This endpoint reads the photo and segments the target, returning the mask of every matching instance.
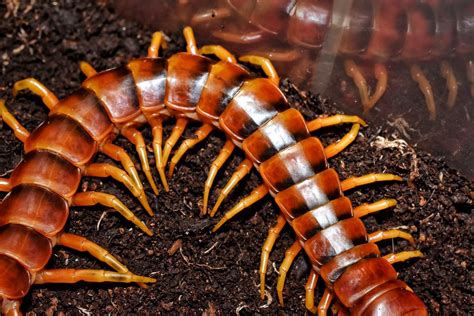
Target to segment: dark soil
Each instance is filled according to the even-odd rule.
[[[277,306],[275,286],[277,274],[270,265],[268,272],[268,297],[262,302],[258,294],[258,269],[261,247],[270,226],[274,224],[278,211],[273,201],[267,198],[251,207],[242,215],[229,222],[218,234],[212,234],[210,230],[217,220],[199,216],[204,181],[211,162],[225,141],[223,134],[216,132],[200,146],[186,155],[170,182],[171,191],[155,197],[145,181],[149,199],[157,215],[151,219],[124,188],[113,181],[84,178],[82,190],[96,190],[115,194],[155,231],[155,237],[147,237],[117,214],[108,212],[100,222],[105,209],[101,207],[72,209],[67,231],[82,235],[107,248],[136,273],[156,277],[159,281],[145,290],[135,285],[81,283],[72,285],[53,285],[35,286],[24,300],[22,311],[34,314],[143,314],[167,313],[178,314],[285,314],[304,313],[304,285],[308,270],[306,258],[300,253],[288,275],[285,290],[286,307]],[[397,131],[370,126],[362,130],[354,144],[329,162],[343,178],[374,172],[392,172],[404,177],[407,182],[370,185],[348,193],[355,205],[384,198],[397,198],[398,206],[365,219],[368,231],[398,227],[411,232],[417,240],[416,247],[425,254],[425,258],[395,265],[401,276],[425,302],[433,314],[468,314],[473,312],[472,243],[474,186],[455,170],[449,168],[443,160],[400,142]],[[46,118],[47,113],[39,98],[23,92],[14,102],[10,91],[15,81],[33,76],[49,87],[61,98],[78,88],[84,77],[77,68],[79,60],[88,60],[99,70],[120,65],[131,59],[145,54],[152,31],[118,17],[105,5],[89,1],[23,2],[15,11],[15,0],[0,5],[0,52],[2,60],[0,83],[1,94],[16,117],[31,130]],[[308,118],[324,113],[335,113],[336,107],[316,97],[299,92],[291,83],[283,82],[282,86],[292,105],[302,111]],[[0,130],[0,174],[7,176],[22,157],[22,146],[4,124]],[[48,267],[108,269],[88,255],[58,247]],[[257,173],[253,171],[225,202],[218,217],[249,192],[261,181]],[[243,157],[238,152],[222,170],[212,192],[211,205],[215,202],[218,193]],[[278,267],[286,250],[294,240],[294,234],[286,228],[271,255],[271,263]],[[348,131],[349,127],[330,128],[318,134],[325,144],[335,141]],[[383,253],[409,250],[410,246],[398,240],[381,243]],[[133,147],[120,137],[116,142],[133,154]],[[178,46],[173,45],[168,54],[182,47],[182,40],[176,35]],[[169,122],[165,131],[168,136],[174,122]],[[150,129],[144,128],[145,137],[150,141]],[[173,255],[167,251],[182,244]],[[185,133],[190,137],[197,124]]]

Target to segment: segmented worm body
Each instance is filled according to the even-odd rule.
[[[221,46],[205,46],[198,50],[191,29],[185,28],[188,53],[177,53],[168,59],[158,58],[158,50],[163,41],[161,33],[154,34],[148,57],[133,60],[125,66],[98,73],[85,62],[80,67],[88,77],[79,91],[60,101],[55,100],[51,92],[32,79],[15,83],[15,91],[27,88],[40,95],[51,110],[48,120],[30,135],[3,107],[2,116],[25,144],[26,157],[14,170],[10,179],[2,179],[2,190],[12,190],[1,204],[0,227],[0,296],[3,300],[3,312],[18,311],[19,300],[27,293],[32,283],[91,281],[150,282],[154,279],[133,275],[98,245],[85,247],[85,239],[63,232],[69,206],[93,204],[105,200],[147,233],[152,232],[112,197],[101,199],[97,193],[76,193],[81,175],[111,176],[124,182],[149,211],[140,182],[125,153],[110,142],[119,132],[135,144],[148,180],[155,188],[148,164],[143,139],[136,127],[148,123],[153,127],[153,145],[158,171],[166,190],[167,184],[163,170],[171,151],[189,120],[204,122],[194,137],[183,142],[171,160],[170,173],[184,153],[215,129],[223,131],[229,140],[212,165],[205,191],[208,195],[214,176],[236,146],[241,147],[247,156],[224,191],[229,190],[254,166],[262,177],[263,183],[227,213],[214,229],[218,229],[226,220],[269,193],[274,197],[281,210],[278,227],[288,222],[296,232],[297,240],[289,252],[290,256],[303,248],[311,261],[313,269],[307,285],[307,307],[314,312],[315,308],[311,298],[319,274],[327,286],[319,311],[325,313],[334,296],[341,312],[349,310],[353,315],[377,315],[381,313],[393,315],[427,314],[424,304],[397,275],[391,263],[421,255],[417,252],[395,254],[383,257],[374,242],[386,238],[399,237],[411,239],[399,231],[368,233],[359,217],[393,205],[393,201],[387,200],[354,209],[343,191],[361,184],[385,180],[400,180],[397,176],[376,174],[340,181],[336,172],[328,167],[327,158],[335,155],[354,139],[363,121],[356,117],[342,116],[319,118],[307,123],[297,110],[291,108],[278,86],[278,77],[267,59],[256,56],[244,56],[240,60],[261,66],[269,78],[255,78]],[[90,252],[120,272],[99,272],[64,270],[43,270],[52,253],[52,247],[57,243]],[[319,128],[347,122],[355,125],[341,142],[324,148],[318,139],[309,133]],[[108,165],[92,163],[92,158],[98,150],[122,162],[127,172]],[[176,117],[176,124],[162,151],[162,119]],[[261,272],[266,270],[266,258],[273,244],[267,240],[263,250]],[[274,241],[280,228],[274,228],[268,236]],[[208,58],[201,54],[215,54],[219,60]],[[203,211],[207,213],[207,194]]]

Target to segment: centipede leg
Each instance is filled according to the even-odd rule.
[[[80,69],[83,74],[88,78],[93,76],[97,74],[97,72],[93,66],[87,62],[85,61],[81,61],[79,64]]]
[[[474,97],[474,62],[471,60],[469,60],[466,65],[467,74],[468,80],[470,83],[470,91],[471,97]]]
[[[285,257],[279,269],[279,275],[277,285],[277,293],[280,305],[284,307],[283,295],[283,291],[287,273],[293,262],[296,257],[301,250],[302,246],[299,240],[296,240],[292,245],[285,253]]]
[[[28,138],[30,134],[25,127],[23,127],[19,121],[9,112],[5,105],[3,100],[0,100],[0,114],[3,120],[13,131],[17,139],[24,143]]]
[[[382,240],[397,238],[401,238],[407,240],[410,244],[414,245],[415,243],[413,237],[408,233],[400,230],[394,229],[390,229],[392,230],[382,231],[377,231],[372,233],[368,235],[368,241],[372,243],[375,243]]]
[[[133,212],[128,209],[118,198],[112,195],[104,193],[98,192],[80,192],[73,196],[72,205],[75,206],[90,206],[94,205],[99,204],[112,208],[121,214],[125,218],[129,221],[133,223],[149,236],[152,236],[153,234],[149,228],[141,221],[135,216]]]
[[[0,192],[7,192],[11,191],[12,187],[9,179],[5,178],[0,178]]]
[[[239,58],[239,61],[246,62],[256,65],[261,67],[264,72],[273,83],[278,86],[279,84],[279,76],[272,63],[270,59],[264,57],[252,55],[246,55]]]
[[[388,74],[385,65],[381,64],[375,64],[374,67],[374,73],[375,77],[377,80],[375,91],[370,98],[368,106],[367,111],[374,107],[375,105],[380,99],[384,94],[387,88],[388,78]]]
[[[152,128],[152,132],[153,138],[152,144],[155,158],[156,167],[163,185],[166,192],[170,191],[169,190],[169,186],[166,177],[164,166],[162,154],[162,145],[163,135],[162,118],[160,117],[154,117],[147,119]]]
[[[170,154],[172,149],[175,145],[183,133],[189,121],[188,119],[183,117],[179,117],[176,121],[176,125],[174,126],[171,134],[167,140],[166,139],[165,145],[163,150],[162,165],[159,166],[159,169],[163,169],[163,173],[166,165]]]
[[[418,83],[420,89],[424,95],[427,107],[430,114],[429,119],[434,121],[436,118],[436,107],[433,93],[432,88],[430,83],[419,66],[415,64],[416,65],[412,65],[410,69],[412,78],[414,81]]]
[[[159,54],[160,46],[163,50],[167,48],[167,42],[166,42],[164,34],[162,32],[158,31],[153,33],[151,43],[148,49],[148,57],[153,58],[158,58]]]
[[[367,126],[366,122],[357,116],[353,116],[337,114],[332,116],[327,117],[317,118],[311,121],[307,122],[308,131],[312,132],[325,127],[333,126],[338,125],[344,123],[355,123],[359,124],[363,126]]]
[[[8,316],[19,316],[23,315],[20,310],[21,301],[19,300],[12,300],[5,298],[3,298],[3,302],[1,299],[0,302],[1,303],[0,310],[0,314]]]
[[[363,204],[353,209],[354,217],[359,218],[375,212],[395,206],[398,202],[394,199],[383,199],[376,202],[370,204],[366,203]]]
[[[227,50],[223,47],[219,45],[205,45],[200,48],[199,51],[200,54],[212,54],[216,56],[221,60],[226,61],[231,63],[235,63],[237,62],[235,57]]]
[[[99,177],[111,177],[116,180],[124,184],[130,191],[141,203],[147,212],[151,215],[153,215],[153,213],[147,199],[144,191],[139,189],[135,183],[125,171],[112,165],[104,163],[94,163],[85,167],[83,174],[84,176]]]
[[[158,189],[152,175],[148,160],[147,152],[145,142],[142,133],[132,127],[126,127],[122,129],[121,134],[136,146],[137,153],[141,162],[142,169],[148,180],[155,194],[158,194]]]
[[[193,31],[191,27],[188,26],[183,29],[183,32],[187,45],[187,52],[191,54],[195,54],[195,55],[199,53]]]
[[[38,272],[37,271],[34,283],[36,284],[57,283],[76,283],[81,281],[98,283],[107,282],[132,283],[155,283],[156,279],[137,275],[130,273],[123,273],[103,270],[81,269],[46,269]]]
[[[213,217],[221,204],[236,185],[249,173],[253,166],[251,159],[244,159],[237,168],[225,186],[222,190],[210,214],[211,217]]]
[[[398,253],[391,253],[384,256],[382,257],[385,259],[391,264],[408,260],[409,259],[417,257],[423,257],[423,255],[420,251],[416,250],[414,251],[406,251]]]
[[[327,288],[326,288],[320,301],[317,308],[318,314],[318,316],[323,316],[327,315],[330,305],[334,296],[331,291]]]
[[[270,253],[281,231],[287,223],[285,217],[280,214],[277,220],[277,224],[270,229],[268,235],[262,248],[261,260],[259,269],[260,281],[260,291],[261,299],[264,299],[265,293],[265,280],[268,264]]]
[[[212,231],[213,232],[217,231],[223,224],[243,210],[256,202],[260,200],[267,195],[269,191],[268,187],[264,183],[255,188],[248,196],[244,198],[231,209],[231,210],[224,214],[223,218],[216,224]]]
[[[133,162],[127,152],[122,148],[118,146],[111,143],[105,143],[100,149],[100,151],[109,157],[117,161],[120,161],[122,165],[127,172],[131,177],[140,190],[143,190],[143,186]]]
[[[227,140],[216,159],[212,162],[205,185],[204,190],[203,206],[202,213],[203,215],[207,213],[207,209],[209,197],[210,190],[217,173],[230,156],[235,146],[231,140]]]
[[[192,148],[207,137],[211,132],[214,129],[212,125],[205,123],[196,131],[194,137],[184,140],[174,155],[171,159],[170,163],[169,172],[168,174],[171,179],[175,166],[187,151]]]
[[[353,79],[354,84],[355,84],[359,91],[364,112],[367,112],[370,108],[370,101],[369,96],[368,85],[365,79],[360,70],[356,64],[353,60],[350,59],[345,61],[344,65],[346,74]]]
[[[316,313],[316,308],[314,304],[314,294],[317,283],[319,276],[313,269],[311,269],[310,274],[306,283],[305,288],[305,305],[306,309],[310,311],[312,314]]]
[[[58,102],[58,99],[53,92],[52,92],[41,83],[37,80],[33,78],[29,78],[15,82],[12,92],[15,98],[19,91],[28,89],[33,93],[41,97],[44,103],[48,108],[48,109],[52,110]]]
[[[352,127],[350,131],[345,135],[336,143],[328,145],[325,149],[325,153],[327,158],[330,158],[334,156],[342,151],[352,143],[356,138],[360,128],[360,124],[355,123]]]
[[[446,80],[447,87],[449,92],[448,97],[447,104],[449,109],[451,109],[455,104],[458,92],[458,83],[453,70],[451,66],[448,62],[444,61],[441,64],[441,73],[442,75]]]
[[[370,174],[359,177],[352,177],[342,181],[341,184],[342,191],[346,191],[355,187],[364,185],[377,182],[386,181],[402,181],[404,180],[400,177],[396,175],[390,174],[378,174],[372,173],[374,174]]]

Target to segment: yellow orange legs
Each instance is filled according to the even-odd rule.
[[[235,57],[228,51],[223,47],[219,45],[205,45],[207,46],[202,46],[199,50],[200,55],[201,54],[206,54],[208,55],[212,54],[219,58],[221,60],[226,61],[231,63],[235,63],[237,62]]]
[[[172,149],[175,145],[183,133],[189,121],[187,118],[182,117],[178,117],[176,121],[176,125],[174,126],[170,136],[169,137],[166,141],[165,144],[163,151],[163,156],[161,161],[162,163],[159,167],[162,171],[159,172],[164,172],[165,167]]]
[[[277,293],[279,302],[281,306],[284,306],[283,295],[283,291],[287,273],[291,265],[298,254],[302,248],[301,244],[299,240],[296,240],[292,245],[285,253],[285,257],[279,269],[279,275],[277,285]]]
[[[328,145],[324,150],[327,158],[330,158],[336,155],[342,151],[352,143],[356,138],[360,128],[360,124],[353,124],[353,125],[350,131],[345,135],[337,142],[333,144]]]
[[[106,143],[99,149],[102,153],[115,160],[120,161],[122,165],[127,172],[131,177],[140,190],[143,190],[143,186],[139,177],[136,169],[133,162],[127,152],[122,148],[118,146],[111,143]]]
[[[249,173],[253,166],[252,161],[247,158],[242,161],[225,186],[221,192],[210,214],[211,217],[213,217],[221,204],[232,190],[241,180],[244,177]]]
[[[121,134],[136,146],[137,151],[141,162],[142,169],[150,184],[155,194],[158,194],[158,189],[153,178],[149,164],[147,154],[146,146],[142,135],[139,131],[132,127],[126,127],[122,129]]]
[[[0,100],[0,114],[2,119],[13,131],[17,139],[24,143],[28,138],[30,134],[26,128],[22,126],[20,122],[9,112],[5,105],[3,100]]]
[[[171,158],[169,170],[169,177],[171,177],[173,173],[174,169],[176,165],[185,153],[207,137],[214,128],[211,124],[204,123],[195,133],[194,138],[190,138],[183,141],[178,149],[172,158]]]
[[[279,76],[274,67],[270,59],[264,57],[252,55],[246,55],[239,58],[239,61],[246,62],[259,66],[273,83],[278,86],[279,84]]]
[[[262,252],[261,256],[259,272],[260,278],[260,291],[261,299],[263,299],[265,294],[265,280],[268,264],[270,253],[281,231],[286,224],[286,220],[283,215],[279,215],[276,225],[272,227],[269,231],[268,235],[262,248]]]
[[[441,66],[441,72],[442,76],[446,79],[446,82],[449,94],[448,95],[447,105],[450,110],[455,104],[457,96],[458,90],[458,83],[453,70],[451,66],[448,62],[444,61],[442,61]]]
[[[235,146],[231,140],[227,140],[216,159],[212,162],[205,185],[204,191],[203,206],[202,213],[203,215],[207,213],[207,209],[209,197],[210,190],[212,186],[214,180],[219,170],[227,160],[230,156],[235,147]]]
[[[10,180],[6,178],[0,178],[0,192],[7,192],[11,191],[12,187],[11,186]]]
[[[360,186],[367,184],[384,181],[402,181],[404,180],[400,177],[392,174],[377,174],[374,173],[366,175],[359,177],[352,177],[345,180],[341,182],[341,187],[343,191],[346,191],[355,187]]]
[[[369,94],[369,87],[363,75],[358,67],[353,60],[346,60],[344,65],[346,74],[353,79],[354,83],[358,89],[363,107],[364,112],[367,113],[378,101],[382,97],[385,92],[387,88],[388,78],[387,70],[385,66],[381,64],[375,64],[374,69],[374,74],[377,82],[374,94],[371,97]]]
[[[158,116],[147,119],[152,128],[152,132],[153,138],[152,144],[155,158],[156,167],[163,185],[166,192],[170,191],[169,190],[169,186],[167,181],[165,172],[164,167],[162,152],[163,131],[162,122],[162,118]]]
[[[359,218],[375,212],[395,206],[398,202],[394,199],[383,199],[376,202],[369,204],[365,203],[355,208],[354,207],[353,214],[354,212],[354,217]]]
[[[149,228],[141,221],[135,216],[133,212],[128,209],[118,198],[112,195],[104,193],[96,192],[81,192],[74,195],[72,203],[73,206],[91,206],[96,204],[100,204],[112,208],[121,214],[126,219],[133,223],[149,236],[152,236],[153,234]]]
[[[372,243],[375,243],[382,240],[397,238],[401,238],[407,240],[410,244],[414,245],[415,243],[413,237],[408,233],[395,229],[390,229],[392,230],[382,231],[377,231],[372,233],[368,235],[368,241]]]
[[[350,123],[359,124],[363,126],[367,126],[366,122],[357,116],[353,116],[337,114],[332,116],[326,117],[320,117],[312,120],[306,124],[310,132],[326,127],[333,126],[345,123]]]
[[[231,210],[224,214],[223,218],[216,224],[212,231],[214,232],[218,230],[223,224],[243,210],[261,199],[269,192],[268,188],[264,183],[255,188],[248,196],[244,198],[231,209]]]
[[[92,65],[85,61],[81,61],[79,64],[79,67],[82,73],[88,78],[93,76],[97,74],[97,72],[93,66]]]
[[[153,58],[158,58],[159,54],[160,46],[163,50],[167,48],[167,43],[165,39],[165,35],[161,32],[155,32],[154,34],[153,32],[151,43],[148,49],[148,57]]]
[[[36,284],[57,283],[76,283],[81,281],[90,282],[108,282],[131,283],[135,282],[138,283],[154,283],[157,281],[152,278],[140,276],[130,273],[122,273],[103,270],[81,269],[46,269],[38,272],[37,271],[34,283]]]
[[[326,288],[320,301],[318,305],[317,312],[318,310],[318,316],[326,316],[334,296],[332,292],[327,288]]]
[[[193,54],[197,54],[199,53],[194,35],[193,31],[191,27],[188,26],[184,28],[183,32],[187,46],[187,52]]]
[[[420,251],[417,250],[413,251],[406,251],[398,253],[394,253],[388,254],[382,257],[385,259],[391,264],[408,260],[412,258],[419,257],[423,257],[423,255]]]
[[[147,199],[144,191],[138,188],[134,181],[131,178],[125,171],[112,165],[104,163],[92,163],[84,168],[83,176],[100,177],[111,177],[117,181],[125,185],[130,191],[141,203],[147,212],[151,215],[153,215],[153,213]]]
[[[305,306],[307,310],[314,314],[316,313],[316,308],[314,304],[314,294],[317,283],[319,276],[313,269],[311,269],[310,274],[306,283],[305,288]]]
[[[437,114],[433,91],[430,83],[419,66],[415,64],[411,66],[410,70],[412,79],[418,83],[420,89],[424,95],[427,107],[430,114],[429,119],[431,120],[435,120]]]
[[[22,80],[18,81],[14,84],[12,92],[15,98],[19,91],[24,90],[29,90],[36,95],[40,96],[47,107],[52,110],[58,102],[58,99],[53,92],[52,92],[41,83],[33,78],[29,78]]]

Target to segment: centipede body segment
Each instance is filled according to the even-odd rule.
[[[111,177],[123,183],[139,200],[147,211],[152,215],[137,171],[127,152],[111,142],[119,133],[135,145],[143,171],[153,190],[158,191],[148,160],[144,138],[137,128],[145,124],[152,126],[156,167],[164,188],[168,189],[165,168],[170,159],[170,174],[185,153],[217,129],[223,131],[228,139],[212,166],[205,188],[205,206],[214,177],[236,147],[241,148],[247,156],[233,176],[220,200],[254,167],[258,170],[264,182],[225,214],[215,227],[214,231],[239,212],[270,193],[282,211],[277,224],[270,232],[263,248],[260,275],[263,290],[268,256],[279,232],[286,223],[290,224],[297,237],[282,265],[278,286],[279,300],[283,305],[282,292],[286,273],[297,253],[303,249],[309,258],[313,269],[308,280],[306,306],[312,312],[326,313],[333,299],[342,312],[350,311],[353,315],[374,315],[381,311],[394,315],[427,314],[424,304],[397,275],[391,263],[422,255],[417,251],[382,256],[375,243],[382,239],[398,237],[413,241],[410,235],[397,230],[368,233],[359,217],[395,205],[395,200],[385,200],[354,208],[343,192],[360,185],[381,181],[400,181],[400,177],[389,174],[373,174],[341,180],[333,169],[329,168],[327,159],[336,155],[353,141],[364,121],[357,117],[341,115],[317,118],[307,123],[297,110],[291,108],[278,86],[279,78],[267,58],[251,55],[243,56],[239,60],[260,66],[269,78],[256,78],[221,46],[197,46],[190,27],[184,29],[188,52],[175,54],[168,59],[158,57],[159,48],[165,46],[163,33],[154,33],[148,57],[136,59],[121,67],[99,72],[87,63],[81,63],[81,70],[88,77],[78,91],[59,101],[52,92],[34,79],[26,79],[14,84],[14,94],[26,88],[41,96],[51,111],[48,120],[30,134],[1,104],[2,117],[25,146],[26,157],[15,169],[9,179],[1,179],[1,189],[10,192],[1,204],[0,223],[0,293],[3,313],[19,313],[19,304],[33,283],[70,282],[80,281],[151,282],[156,280],[132,274],[104,249],[84,238],[63,232],[70,206],[101,204],[114,208],[148,235],[152,231],[114,196],[96,192],[76,192],[81,176]],[[118,272],[96,270],[44,270],[55,245],[62,245],[81,251],[87,251],[113,268]],[[352,129],[340,142],[324,147],[311,131],[341,123],[353,123]],[[172,156],[172,151],[190,120],[201,121],[203,125],[195,132],[195,137],[184,141]],[[324,280],[326,291],[318,308],[314,303],[314,289],[318,276]],[[124,170],[112,165],[91,162],[98,151],[122,163]],[[170,117],[175,118],[176,124],[167,140],[163,141],[162,122]],[[215,54],[217,60],[201,54]],[[209,214],[216,214],[218,205]],[[205,215],[209,210],[205,207],[202,211]]]

